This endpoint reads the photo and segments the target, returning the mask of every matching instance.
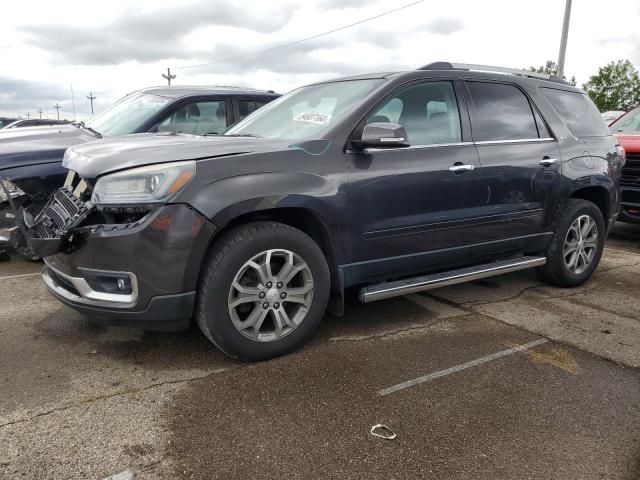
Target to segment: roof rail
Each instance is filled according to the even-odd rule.
[[[522,76],[524,77],[540,79],[567,84],[565,80],[555,75],[520,69],[516,69],[492,66],[486,65],[470,64],[443,62],[435,62],[422,66],[417,70],[458,70],[486,72]]]

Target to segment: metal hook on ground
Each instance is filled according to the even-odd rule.
[[[391,440],[395,439],[397,435],[387,426],[382,424],[378,424],[371,427],[370,434],[377,437],[387,440]]]

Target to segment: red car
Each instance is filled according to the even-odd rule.
[[[640,106],[637,106],[610,124],[610,129],[626,152],[626,163],[622,171],[622,177],[620,182],[621,190],[621,210],[618,220],[623,222],[640,224]]]

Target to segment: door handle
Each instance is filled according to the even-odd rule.
[[[539,161],[539,164],[543,166],[549,166],[555,164],[557,161],[557,159],[553,158],[545,157]]]
[[[471,171],[475,169],[475,165],[471,164],[454,164],[453,166],[449,167],[449,171],[455,173],[462,173],[466,171]]]

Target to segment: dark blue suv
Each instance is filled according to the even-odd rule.
[[[328,308],[340,314],[344,290],[357,286],[363,303],[532,267],[551,284],[566,287],[579,286],[591,276],[600,260],[605,238],[619,211],[619,177],[624,154],[585,92],[549,75],[481,66],[436,63],[414,71],[363,75],[305,86],[273,101],[220,136],[207,138],[178,134],[139,135],[90,143],[69,149],[63,165],[70,171],[64,188],[56,192],[42,212],[24,226],[34,249],[47,257],[43,277],[51,292],[64,303],[101,321],[159,329],[185,329],[193,318],[213,344],[231,356],[255,361],[288,352],[309,337]]]

